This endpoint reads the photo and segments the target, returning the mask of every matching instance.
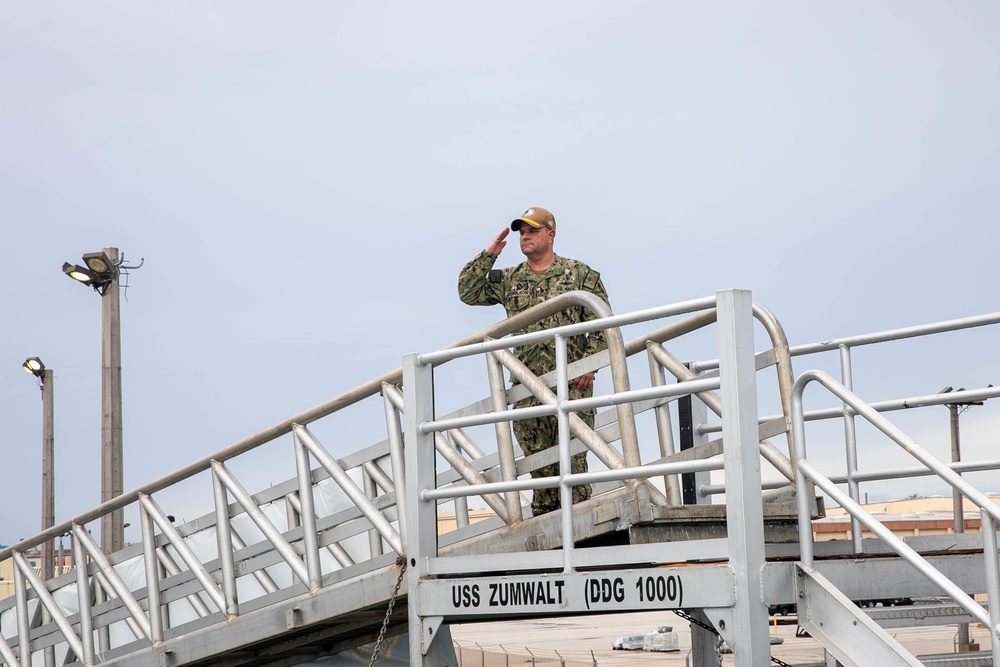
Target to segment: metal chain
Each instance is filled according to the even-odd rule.
[[[397,565],[401,566],[388,606],[380,631],[372,651],[369,667],[374,667],[377,661],[380,650],[384,640],[387,628],[398,594],[406,569],[406,561],[398,557],[396,561]]]
[[[683,610],[677,609],[671,610],[683,619],[689,622],[699,626],[718,636],[719,634],[717,630],[712,626],[702,622],[696,619]]]
[[[673,612],[690,623],[698,626],[710,632],[716,636],[716,655],[718,662],[718,667],[722,667],[723,662],[722,651],[723,639],[719,632],[713,627],[696,619],[686,612],[679,609],[674,609]]]
[[[720,634],[715,628],[696,619],[682,610],[676,609],[673,612],[682,618],[716,635],[718,639],[717,648],[720,661],[720,666],[722,657],[721,648],[723,639]],[[771,655],[771,661],[779,667],[792,667],[789,664]]]

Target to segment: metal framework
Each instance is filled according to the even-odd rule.
[[[992,628],[994,663],[1000,654],[1000,606],[979,604],[968,593],[1000,597],[996,535],[1000,509],[958,474],[965,470],[1000,470],[1000,460],[947,465],[885,418],[883,412],[999,397],[998,388],[866,403],[851,390],[851,348],[996,325],[997,314],[791,348],[777,319],[745,290],[726,290],[709,297],[617,316],[589,293],[568,293],[435,352],[407,355],[396,370],[0,552],[14,570],[15,596],[0,603],[0,665],[22,667],[40,660],[49,665],[292,665],[372,641],[383,632],[408,632],[411,665],[438,665],[449,658],[448,622],[657,609],[682,609],[722,635],[740,667],[769,664],[767,602],[799,602],[801,623],[844,665],[919,665],[879,625],[902,621],[869,616],[850,600],[944,592],[956,603],[941,619],[972,619]],[[936,474],[981,509],[983,533],[962,535],[964,558],[919,554],[921,544],[899,540],[859,505],[860,485],[879,479]],[[843,419],[847,476],[824,473],[806,457],[806,422]],[[859,416],[912,455],[920,466],[863,472],[854,422]],[[524,457],[510,433],[513,420],[552,414],[560,424],[558,447]],[[36,574],[25,554],[65,533],[71,535],[75,569],[47,582]],[[852,514],[850,544],[812,544],[811,520],[821,511],[817,491]],[[290,441],[289,479],[255,494],[246,489],[243,471]],[[108,555],[89,533],[115,511],[133,515],[141,539]],[[557,352],[557,370],[537,378],[515,356],[518,346],[553,339]],[[677,452],[669,405],[683,397],[694,397],[696,445]],[[522,335],[508,335],[570,305],[587,307],[601,319]],[[343,455],[342,440],[358,430],[355,404],[377,404],[376,443]],[[678,337],[711,334],[718,359],[683,363],[665,347]],[[612,392],[570,401],[568,379],[602,367],[610,370]],[[793,375],[792,358],[840,351],[841,382],[818,370]],[[569,364],[566,338],[605,330],[608,350]],[[565,510],[531,518],[523,495],[537,488],[559,488]],[[161,505],[179,493],[201,497],[207,513],[178,525]],[[892,553],[869,566],[876,575],[864,582],[826,553]],[[780,415],[760,416],[758,374],[772,367]],[[465,404],[471,373],[462,372],[455,388],[444,366],[454,362],[465,370],[485,362],[477,401]],[[841,406],[805,411],[802,392],[809,384],[820,384]],[[715,517],[720,527],[683,541],[669,537],[671,527]],[[699,505],[682,505],[678,475],[714,476],[698,486]],[[771,538],[773,517],[799,524],[797,542],[777,545]],[[718,664],[714,645],[696,628],[695,667]],[[585,451],[593,462],[591,473],[570,473],[570,456]],[[648,366],[649,385],[635,388],[630,359]],[[572,486],[586,484],[596,489],[591,501],[572,505]],[[529,478],[529,471],[556,462],[563,472],[551,478]],[[383,626],[399,577],[401,613]],[[600,410],[592,430],[575,413],[591,407]],[[473,523],[469,504],[490,509],[491,518]],[[532,394],[542,405],[514,410],[509,406]],[[755,349],[755,327],[766,334],[767,348]],[[454,528],[442,528],[444,510],[454,510]],[[762,484],[764,465],[783,481]],[[861,540],[862,525],[878,539]],[[703,505],[722,492],[725,503]],[[508,390],[504,373],[520,381]],[[440,415],[448,401],[462,406]],[[785,447],[771,443],[784,433]]]

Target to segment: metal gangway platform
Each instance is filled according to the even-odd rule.
[[[740,667],[771,663],[767,605],[797,603],[799,624],[824,646],[830,665],[920,665],[884,628],[904,621],[870,613],[851,601],[893,597],[948,596],[948,612],[913,615],[911,624],[977,622],[991,629],[991,651],[935,664],[998,664],[1000,606],[975,600],[974,593],[1000,598],[996,529],[1000,508],[961,474],[1000,468],[1000,461],[944,462],[890,421],[895,412],[996,398],[1000,388],[899,396],[868,403],[852,391],[853,351],[996,328],[1000,313],[790,347],[778,319],[744,290],[727,290],[695,300],[614,316],[603,302],[581,291],[563,295],[436,352],[407,354],[400,368],[1,551],[0,561],[12,560],[16,595],[0,602],[0,663],[7,665],[101,665],[157,667],[297,665],[406,632],[411,665],[449,665],[448,623],[650,610],[680,610],[692,619],[692,648],[695,667],[718,666],[720,636]],[[935,474],[980,510],[983,532],[901,539],[861,506],[863,483]],[[511,420],[555,414],[561,427],[559,447],[524,457],[511,436]],[[75,568],[43,582],[25,554],[62,535],[70,537]],[[121,512],[142,537],[117,553],[104,554],[91,534],[111,512]],[[574,485],[593,484],[594,497],[569,509],[531,518],[529,502],[533,488],[559,488],[565,509]],[[850,540],[814,543],[812,523],[828,506],[841,506],[852,516]],[[555,340],[558,370],[536,378],[511,350],[544,339]],[[569,306],[587,307],[601,319],[517,336],[513,332]],[[569,401],[566,379],[600,368],[610,375],[611,391]],[[566,337],[604,329],[609,349],[568,365]],[[865,468],[864,451],[876,433],[906,464]],[[588,452],[590,472],[533,479],[528,471],[556,462],[567,472],[572,453]],[[706,346],[707,361],[683,361],[675,352],[689,342]],[[792,370],[833,354],[837,371]],[[270,479],[261,470],[285,480],[251,494],[246,480]],[[825,423],[840,432],[834,445],[825,432],[814,450],[813,432]],[[599,410],[593,431],[575,413],[590,407]],[[834,448],[847,473],[824,470]],[[511,405],[531,393],[542,405],[512,410]],[[175,507],[197,516],[177,521]],[[520,382],[509,388],[504,373]]]

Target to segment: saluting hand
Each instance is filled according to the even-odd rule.
[[[486,248],[486,252],[497,257],[500,254],[507,243],[505,239],[510,232],[510,227],[505,227],[490,243]]]

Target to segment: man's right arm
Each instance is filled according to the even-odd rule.
[[[466,264],[460,273],[458,281],[458,291],[460,300],[464,303],[470,305],[492,305],[502,303],[501,284],[490,282],[488,275],[498,257],[484,250],[472,260]]]
[[[489,281],[490,271],[506,244],[506,238],[510,232],[510,228],[506,228],[494,237],[484,251],[464,266],[460,274],[458,284],[459,297],[462,302],[471,305],[492,305],[502,303],[502,294],[501,283]]]

